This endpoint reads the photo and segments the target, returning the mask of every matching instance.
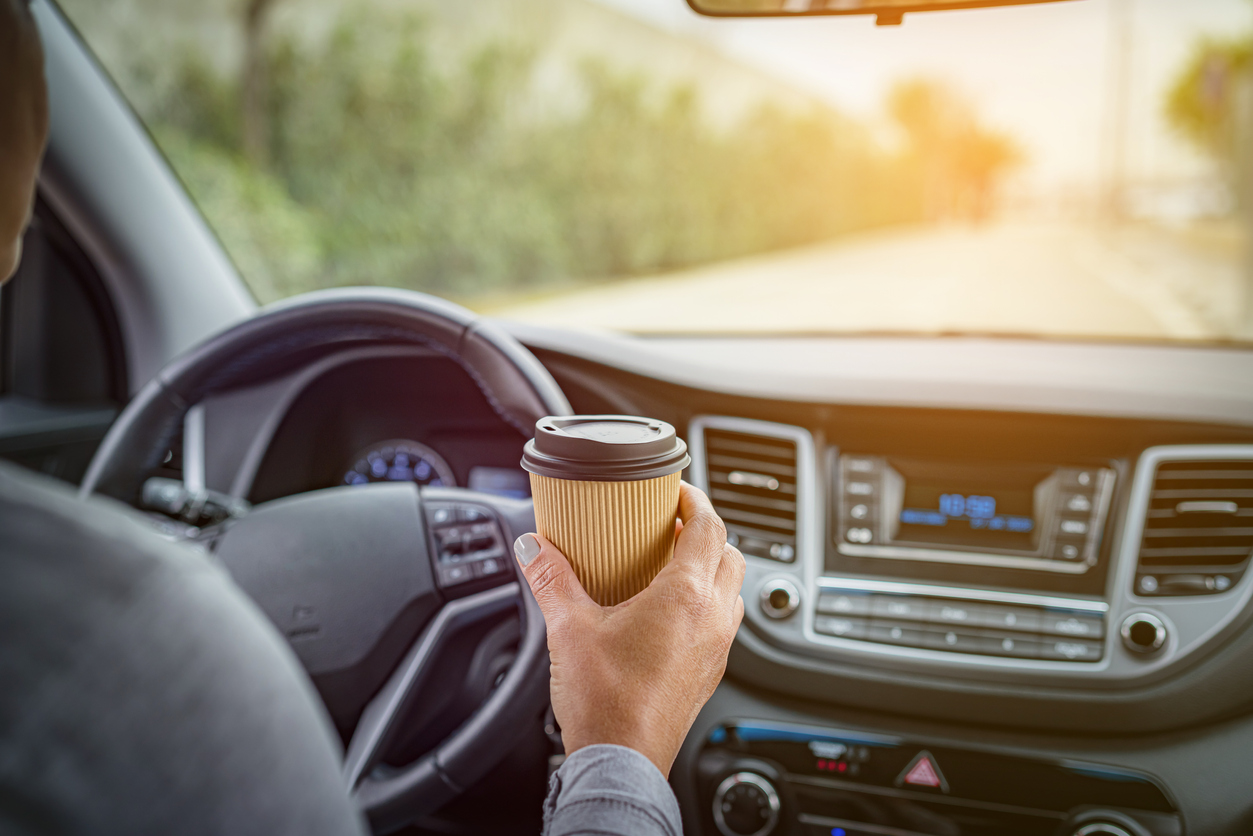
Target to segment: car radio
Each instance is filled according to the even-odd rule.
[[[1043,465],[971,465],[873,455],[842,454],[836,469],[837,524],[832,528],[837,552],[847,556],[970,564],[1080,574],[1096,565],[1115,475],[1110,468]]]

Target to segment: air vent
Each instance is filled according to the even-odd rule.
[[[1253,460],[1189,460],[1159,462],[1154,478],[1140,548],[1135,590],[1144,595],[1191,595],[1223,592],[1236,583],[1246,569],[1253,549]]]
[[[746,554],[788,562],[794,561],[796,554],[797,511],[797,443],[789,439],[707,428],[704,432],[705,459],[710,497],[715,508],[728,528],[728,540]]]

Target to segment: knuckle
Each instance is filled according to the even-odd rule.
[[[697,512],[685,525],[693,527],[704,537],[726,543],[726,531],[724,522],[713,510],[707,508]]]
[[[540,560],[528,568],[527,576],[531,587],[537,599],[548,597],[557,590],[558,585],[562,582],[562,574],[557,568],[554,562],[550,560]]]

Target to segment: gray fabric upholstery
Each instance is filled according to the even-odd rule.
[[[161,541],[130,510],[105,500],[79,501],[68,488],[0,462],[0,834],[359,834],[366,832],[341,783],[339,746],[315,692],[281,637],[212,560],[195,550]]]

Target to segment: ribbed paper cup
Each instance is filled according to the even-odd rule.
[[[535,438],[525,445],[522,466],[530,475],[538,531],[566,555],[581,583],[592,598],[604,606],[619,604],[645,589],[672,557],[682,469],[690,462],[685,445],[671,425],[663,421],[632,416],[594,415],[586,416],[550,416],[537,421]]]
[[[530,474],[538,532],[564,553],[591,598],[604,606],[619,604],[645,589],[672,557],[679,495],[680,472],[651,479],[616,482],[566,480]]]

